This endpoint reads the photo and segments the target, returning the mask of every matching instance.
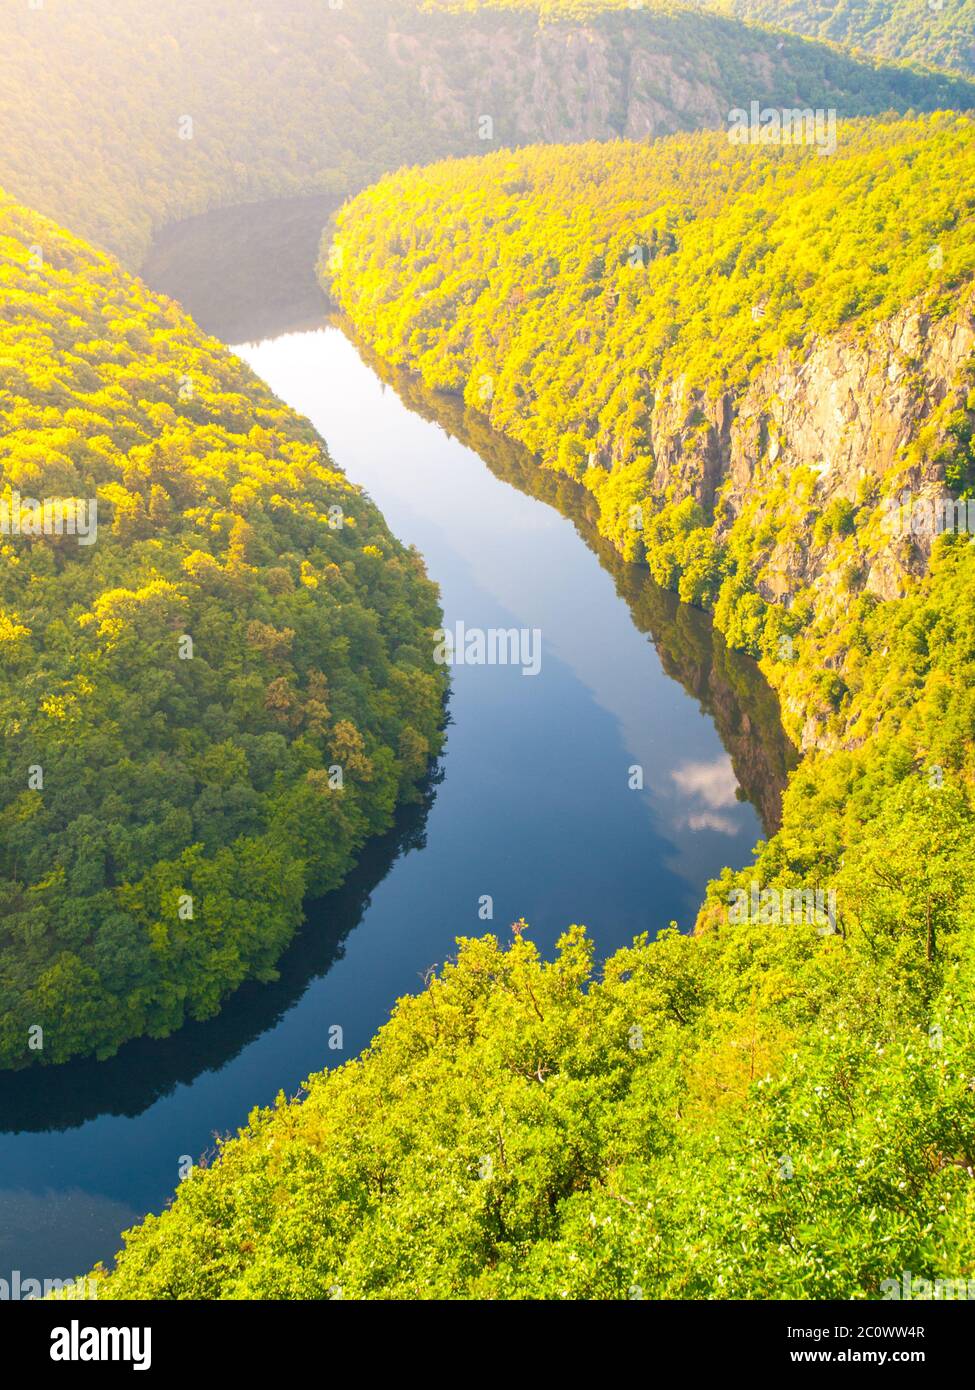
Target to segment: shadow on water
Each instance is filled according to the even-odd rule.
[[[713,721],[745,798],[756,808],[768,835],[780,828],[782,797],[791,771],[797,766],[800,756],[782,728],[778,698],[753,659],[728,647],[707,613],[684,603],[654,582],[646,565],[627,563],[597,529],[598,510],[592,494],[568,476],[539,467],[531,452],[494,431],[483,416],[466,406],[460,397],[432,391],[416,378],[384,362],[352,332],[349,325],[337,316],[333,321],[351,337],[358,352],[374,372],[394,390],[409,410],[431,421],[479,455],[493,474],[523,492],[550,505],[573,523],[579,535],[614,580],[618,594],[627,603],[635,627],[649,636],[667,674],[680,683]]]
[[[778,699],[751,658],[728,648],[706,613],[680,602],[674,594],[655,585],[645,566],[626,563],[598,531],[595,499],[579,484],[566,476],[540,469],[530,452],[502,436],[458,398],[429,390],[419,380],[386,364],[339,319],[334,319],[378,377],[391,386],[409,410],[435,423],[479,455],[494,474],[522,492],[547,503],[573,522],[581,538],[612,576],[637,628],[650,636],[666,672],[692,694],[715,723],[742,790],[758,812],[767,834],[779,828],[782,792],[799,756],[781,726]],[[329,308],[314,271],[324,226],[337,205],[334,197],[318,196],[223,209],[184,221],[160,234],[141,272],[150,285],[181,301],[204,328],[227,342],[253,342],[322,325]],[[214,244],[220,247],[220,266],[215,265]]]
[[[421,801],[400,808],[393,829],[366,845],[355,868],[341,888],[306,905],[306,921],[277,966],[278,979],[268,985],[248,981],[227,1000],[214,1020],[188,1023],[165,1040],[139,1039],[124,1045],[112,1059],[69,1062],[56,1067],[0,1074],[0,1134],[69,1129],[101,1115],[136,1116],[181,1084],[188,1084],[206,1071],[218,1071],[264,1033],[275,1027],[303,996],[313,981],[325,975],[343,955],[344,943],[368,910],[372,894],[402,856],[425,846],[426,822],[443,773],[437,768],[420,790]]]
[[[392,830],[366,847],[344,887],[306,907],[306,922],[279,964],[276,982],[245,984],[226,1002],[216,1019],[188,1024],[166,1040],[135,1040],[106,1062],[85,1061],[0,1076],[0,1134],[73,1128],[101,1115],[136,1116],[177,1088],[210,1071],[218,1071],[261,1035],[274,1028],[316,980],[342,958],[346,939],[362,920],[374,891],[401,857],[424,846],[427,819],[443,771],[431,773],[419,803],[401,809]],[[554,508],[571,521],[614,581],[637,629],[649,636],[668,675],[680,683],[713,721],[745,798],[755,806],[768,833],[778,826],[781,796],[798,756],[781,727],[777,698],[752,660],[728,648],[706,614],[684,604],[654,583],[645,567],[626,563],[596,529],[595,500],[574,480],[539,468],[530,453],[493,431],[484,418],[453,397],[429,391],[409,375],[392,369],[356,340],[361,357],[409,408],[476,452],[498,478]],[[149,286],[180,301],[205,330],[229,342],[253,342],[325,324],[329,308],[313,272],[323,226],[335,205],[334,198],[314,197],[220,210],[195,217],[162,232],[141,271]]]
[[[316,278],[315,268],[323,226],[338,204],[330,194],[214,210],[178,223],[159,232],[142,267],[141,276],[153,290],[180,301],[203,330],[227,343],[253,342],[320,326],[329,306]]]

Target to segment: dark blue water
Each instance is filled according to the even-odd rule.
[[[325,316],[309,273],[319,213],[313,204],[249,210],[233,238],[219,216],[194,222],[182,257],[178,233],[171,233],[154,282],[178,293],[211,331],[263,339],[237,349],[283,399],[314,421],[340,467],[372,494],[396,534],[419,548],[441,591],[448,625],[540,629],[542,668],[534,678],[509,665],[454,668],[447,748],[422,804],[401,814],[395,831],[368,850],[344,890],[308,907],[308,921],[272,986],[246,986],[209,1024],[191,1025],[169,1040],[131,1044],[113,1060],[0,1077],[0,1276],[68,1277],[114,1255],[121,1229],[162,1206],[178,1182],[180,1162],[212,1149],[213,1135],[242,1125],[251,1107],[297,1091],[307,1074],[355,1055],[370,1040],[399,996],[420,989],[424,972],[453,952],[455,937],[493,930],[505,941],[519,916],[547,956],[568,924],[585,923],[603,956],[643,931],[653,934],[672,920],[689,929],[709,875],[746,861],[765,821],[773,823],[788,757],[774,701],[753,665],[727,652],[702,615],[687,610],[601,547],[586,525],[586,499],[558,479],[535,477],[530,461],[457,407],[401,383],[408,405]],[[259,272],[268,236],[287,290]],[[342,1026],[344,1050],[329,1050],[329,1028]],[[633,766],[643,768],[643,790],[629,789]],[[256,257],[253,275],[240,277],[248,252]],[[494,902],[491,921],[478,914],[485,897]]]

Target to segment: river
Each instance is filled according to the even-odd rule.
[[[446,748],[421,804],[402,812],[392,833],[369,847],[344,889],[308,906],[306,925],[282,962],[277,983],[242,987],[214,1021],[188,1026],[168,1040],[129,1043],[113,1060],[0,1076],[0,1277],[66,1278],[114,1255],[120,1231],[166,1203],[185,1157],[197,1159],[281,1090],[294,1095],[307,1074],[357,1055],[383,1023],[396,999],[421,987],[424,973],[452,953],[456,936],[494,931],[505,941],[520,916],[545,956],[569,923],[585,923],[602,958],[643,931],[652,935],[672,921],[689,930],[707,880],[726,864],[741,865],[775,818],[792,753],[779,725],[776,701],[752,662],[728,651],[705,617],[656,588],[642,568],[625,564],[594,535],[586,495],[566,480],[538,473],[531,460],[454,400],[436,397],[379,365],[330,317],[311,273],[324,200],[309,199],[213,213],[169,229],[157,242],[143,272],[151,285],[179,298],[205,328],[231,344],[283,400],[314,422],[339,466],[371,494],[399,538],[418,547],[440,588],[448,626],[524,628],[541,631],[541,671],[528,678],[515,666],[455,667]],[[329,1028],[342,1025],[344,1050],[328,1049]],[[485,897],[493,901],[493,919],[480,916]]]

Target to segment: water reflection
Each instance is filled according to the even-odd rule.
[[[254,342],[320,325],[328,306],[314,274],[322,228],[336,205],[334,197],[324,195],[219,209],[185,220],[159,232],[142,268],[142,277],[152,288],[181,302],[205,331],[227,343]]]
[[[798,755],[781,727],[777,698],[752,660],[728,648],[706,614],[680,602],[675,595],[656,586],[645,567],[627,564],[597,530],[595,500],[581,485],[566,476],[539,469],[530,453],[492,430],[486,420],[456,398],[427,390],[419,380],[386,364],[346,326],[335,320],[352,338],[361,357],[415,414],[434,422],[480,456],[495,475],[567,516],[614,580],[638,629],[650,637],[668,674],[680,682],[714,720],[741,789],[758,810],[767,833],[779,828],[782,792]],[[337,204],[325,195],[224,209],[187,220],[161,234],[142,269],[147,282],[187,304],[203,328],[230,343],[250,343],[321,326],[328,308],[314,271],[323,227]],[[720,805],[707,802],[696,813],[702,826],[709,816],[712,828],[721,829]],[[222,246],[218,267],[214,263],[214,244]],[[691,787],[692,772],[684,773],[684,789]]]
[[[539,468],[530,452],[494,431],[483,416],[465,406],[460,398],[428,390],[421,381],[385,363],[337,317],[334,321],[352,338],[360,355],[380,378],[388,383],[411,411],[436,423],[482,458],[494,475],[551,506],[573,522],[580,537],[614,579],[618,595],[627,604],[635,626],[650,637],[667,674],[679,682],[714,721],[735,776],[721,761],[709,765],[709,775],[691,761],[675,778],[683,791],[701,793],[700,819],[736,801],[734,780],[758,811],[767,834],[780,826],[782,794],[799,755],[781,725],[778,698],[753,659],[729,648],[707,614],[679,601],[675,594],[656,585],[645,566],[625,562],[612,544],[598,533],[596,500],[581,484],[563,474]],[[727,828],[727,820],[711,814],[712,828]]]
[[[586,922],[602,955],[673,918],[689,928],[707,879],[725,863],[743,863],[761,827],[774,828],[792,751],[779,726],[777,701],[752,662],[728,650],[706,617],[655,586],[644,568],[625,564],[595,530],[592,498],[573,481],[545,471],[456,400],[431,394],[364,354],[327,323],[312,264],[328,202],[316,198],[211,214],[164,234],[146,265],[149,282],[180,299],[210,333],[258,345],[246,354],[278,395],[313,419],[351,480],[367,484],[397,534],[418,546],[443,589],[446,617],[545,630],[544,669],[534,681],[509,668],[455,669],[447,750],[422,804],[402,811],[391,834],[369,846],[343,889],[308,907],[306,924],[281,962],[275,984],[246,984],[211,1021],[188,1025],[168,1039],[134,1041],[112,1059],[0,1076],[0,1268],[59,1278],[113,1256],[118,1229],[169,1199],[184,1155],[197,1157],[281,1089],[294,1093],[308,1074],[358,1054],[386,1019],[398,996],[421,988],[424,971],[453,953],[455,936],[492,930],[507,940],[507,924],[524,914],[544,955],[571,921]],[[635,761],[647,766],[647,790],[627,791],[626,766]],[[476,902],[485,891],[496,897],[493,921],[478,920]],[[345,1051],[328,1052],[329,1026],[343,1026]]]
[[[453,397],[427,390],[418,380],[385,364],[335,318],[355,343],[358,353],[414,414],[433,422],[480,456],[495,476],[565,515],[614,581],[636,627],[650,637],[665,671],[686,689],[714,722],[729,759],[686,760],[670,773],[683,798],[690,828],[737,834],[726,813],[743,795],[757,808],[767,833],[778,827],[782,793],[797,757],[779,722],[777,698],[752,660],[729,649],[706,615],[655,584],[645,567],[626,563],[596,529],[595,499],[572,478],[539,469],[529,452],[493,431],[484,418]],[[203,1072],[216,1071],[283,1018],[310,986],[341,958],[344,941],[362,920],[374,889],[404,854],[424,846],[427,817],[443,770],[430,777],[420,804],[400,810],[393,830],[368,846],[344,887],[307,908],[305,925],[279,963],[279,980],[265,985],[248,981],[212,1020],[187,1024],[169,1039],[137,1039],[106,1062],[82,1061],[46,1070],[40,1087],[33,1071],[0,1075],[0,1132],[61,1130],[101,1115],[135,1116],[181,1084],[188,1085]],[[322,197],[279,201],[253,208],[234,208],[206,214],[168,230],[156,243],[143,271],[150,283],[186,303],[203,326],[223,337],[254,340],[321,326],[327,307],[312,271],[322,224],[335,204]],[[223,249],[219,265],[214,264],[215,237]]]
[[[529,452],[494,432],[484,419],[458,399],[429,391],[413,377],[389,367],[359,341],[357,352],[413,413],[433,422],[480,456],[495,476],[566,515],[615,582],[637,628],[649,636],[668,675],[679,681],[713,720],[730,759],[688,760],[670,773],[686,803],[690,828],[737,832],[724,812],[744,795],[757,807],[767,832],[777,829],[782,792],[797,755],[780,726],[777,701],[754,662],[728,648],[707,617],[656,585],[643,566],[627,564],[595,528],[595,501],[583,487],[565,476],[538,469]],[[344,888],[307,907],[307,922],[279,964],[279,980],[269,985],[248,982],[226,1003],[216,1019],[186,1025],[167,1040],[137,1039],[106,1062],[82,1061],[46,1070],[42,1087],[33,1072],[0,1075],[0,1132],[60,1130],[101,1115],[135,1116],[174,1089],[207,1071],[216,1071],[284,1017],[315,979],[324,975],[341,956],[346,938],[362,920],[372,893],[402,855],[425,844],[425,823],[442,771],[429,781],[421,804],[402,809],[392,832],[368,846]],[[226,339],[255,340],[322,325],[326,304],[312,272],[322,224],[335,204],[321,197],[224,210],[194,218],[167,231],[156,243],[143,271],[150,284],[184,301],[204,327]],[[215,238],[223,250],[214,264]]]
[[[83,1060],[44,1069],[42,1085],[36,1069],[0,1074],[0,1132],[64,1130],[101,1115],[136,1116],[180,1085],[188,1085],[203,1072],[220,1070],[258,1037],[274,1028],[304,995],[312,981],[326,974],[343,955],[344,943],[369,908],[373,891],[402,856],[425,846],[427,817],[443,774],[439,768],[427,780],[418,803],[400,808],[393,829],[367,844],[356,867],[341,888],[306,906],[306,921],[278,965],[278,979],[268,985],[249,980],[227,1000],[218,1016],[204,1022],[189,1022],[165,1040],[143,1038],[124,1045],[114,1057],[105,1061]]]

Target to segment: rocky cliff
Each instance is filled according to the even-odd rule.
[[[640,8],[546,22],[535,7],[448,12],[399,0],[289,0],[289,4],[171,0],[64,0],[56,6],[8,5],[0,16],[0,186],[73,230],[138,263],[159,227],[216,206],[319,191],[343,197],[397,167],[527,143],[636,137],[725,124],[729,110],[757,99],[771,106],[834,107],[839,115],[975,106],[975,83],[852,57],[832,48],[690,9]]]
[[[754,589],[765,602],[791,606],[800,595],[811,598],[820,630],[841,617],[853,594],[866,593],[883,600],[901,597],[910,578],[923,576],[945,517],[952,529],[963,529],[946,477],[961,417],[970,436],[975,376],[975,296],[969,291],[950,312],[935,320],[914,305],[862,332],[845,332],[814,339],[798,360],[785,353],[755,373],[743,390],[688,391],[676,380],[651,404],[647,442],[653,459],[647,486],[653,504],[693,497],[713,526],[714,540],[726,545],[747,528],[752,548]],[[823,744],[817,721],[796,709],[800,726],[792,725],[804,748]],[[613,439],[604,439],[593,450],[592,463],[613,470],[621,451]],[[823,663],[841,666],[843,652],[834,652]],[[838,518],[831,528],[821,519]]]
[[[655,462],[651,485],[655,495],[694,496],[708,514],[719,512],[718,535],[727,535],[759,490],[773,497],[803,467],[815,476],[815,490],[802,501],[792,496],[791,509],[801,527],[837,497],[859,506],[865,501],[907,493],[917,502],[946,496],[945,465],[934,458],[943,439],[939,424],[953,409],[964,409],[971,386],[967,373],[975,346],[975,298],[970,292],[950,313],[934,321],[914,305],[863,333],[842,333],[815,340],[797,362],[785,354],[759,371],[743,391],[724,391],[712,399],[705,391],[685,393],[680,380],[653,405],[650,436]],[[878,526],[862,537],[862,588],[885,599],[900,595],[904,574],[924,571],[933,539],[923,528],[896,538]],[[768,601],[781,601],[799,586],[825,583],[834,564],[828,548],[793,543],[771,550],[758,589]],[[910,450],[927,424],[935,428],[925,450]]]
[[[427,12],[389,20],[388,54],[428,102],[431,122],[444,131],[469,132],[491,145],[614,138],[640,139],[704,127],[724,126],[731,108],[757,98],[770,105],[834,107],[840,117],[933,98],[951,106],[969,85],[930,73],[919,87],[917,75],[893,65],[867,63],[787,35],[739,24],[689,8],[660,9],[643,5],[579,20],[541,22],[532,8],[445,15]],[[491,116],[493,134],[488,138],[477,124],[482,116]]]

